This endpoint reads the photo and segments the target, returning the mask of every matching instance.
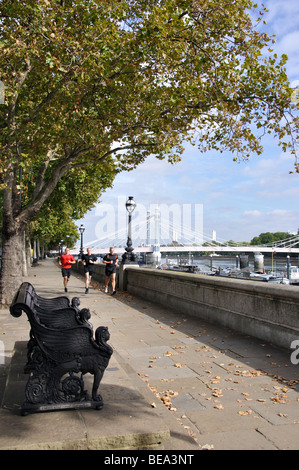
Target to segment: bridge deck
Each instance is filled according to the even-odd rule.
[[[164,253],[199,252],[228,253],[226,252],[245,253],[273,253],[280,254],[278,253],[291,254],[299,254],[299,248],[279,247],[251,246],[160,246],[160,252]],[[153,253],[153,246],[143,246],[134,248],[134,253]],[[105,254],[109,252],[109,248],[96,248],[96,247],[92,249],[94,253],[101,254]],[[115,247],[114,249],[116,254],[122,254],[126,251],[124,247]],[[71,254],[78,255],[80,250],[75,248],[74,250],[70,250]]]

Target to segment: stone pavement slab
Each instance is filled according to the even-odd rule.
[[[34,413],[24,416],[19,415],[24,398],[25,385],[29,377],[22,372],[26,362],[27,344],[29,337],[29,324],[25,313],[18,319],[11,316],[7,310],[0,310],[1,336],[5,345],[5,355],[4,362],[0,368],[2,377],[0,398],[2,403],[0,410],[0,450],[118,450],[163,449],[166,444],[175,449],[180,448],[183,443],[185,449],[198,449],[197,444],[185,433],[178,429],[177,437],[170,439],[170,426],[174,431],[178,425],[170,419],[167,423],[163,418],[164,408],[160,403],[161,413],[153,407],[150,401],[144,397],[148,392],[147,386],[138,377],[135,372],[118,353],[117,339],[123,333],[115,331],[113,346],[114,351],[99,388],[104,402],[103,410],[80,409]],[[82,278],[73,275],[68,294],[70,298],[80,295],[81,307],[87,307],[91,309],[92,316],[91,320],[94,330],[101,325],[113,327],[114,315],[119,315],[122,306],[109,297],[94,291],[90,297],[84,296],[84,283]],[[31,275],[26,279],[34,285],[39,295],[50,298],[65,295],[61,286],[60,270],[52,260],[32,269]],[[91,390],[93,377],[86,375],[84,379],[85,388]],[[128,308],[123,304],[123,311]]]
[[[27,375],[23,373],[23,367],[26,360],[26,342],[17,342],[15,347],[0,413],[1,425],[0,449],[13,450],[57,450],[136,449],[159,448],[165,441],[169,440],[169,429],[152,409],[132,382],[118,362],[116,356],[112,356],[109,366],[106,370],[107,374],[106,381],[102,381],[101,393],[105,400],[103,410],[74,410],[33,413],[26,416],[20,416],[20,408],[23,401]],[[90,391],[92,384],[92,376],[88,376],[84,381],[86,389]]]
[[[108,326],[111,336],[109,343],[115,350],[99,389],[104,401],[104,410],[94,413],[90,410],[53,413],[53,423],[49,428],[60,432],[58,419],[69,413],[71,422],[84,422],[84,433],[77,429],[77,443],[86,445],[87,434],[94,448],[103,448],[104,444],[99,437],[104,426],[109,447],[115,445],[113,428],[124,429],[126,435],[137,431],[147,436],[148,428],[159,427],[164,436],[163,449],[266,450],[299,449],[299,366],[291,364],[289,353],[255,339],[192,317],[186,312],[174,312],[169,309],[132,296],[128,293],[117,292],[115,296],[104,294],[103,287],[95,282],[88,295],[84,295],[84,283],[81,276],[73,274],[69,284],[69,297],[79,296],[83,307],[89,308],[94,329],[101,325]],[[59,268],[49,259],[31,270],[28,280],[34,285],[39,295],[50,297],[64,295]],[[28,335],[28,322],[23,317],[16,319],[0,313],[1,325],[8,362],[15,341],[24,341]],[[48,412],[47,417],[28,417],[32,420],[52,419]],[[72,441],[66,432],[65,442]],[[107,420],[108,409],[113,419]],[[8,410],[0,410],[5,412],[8,426]]]

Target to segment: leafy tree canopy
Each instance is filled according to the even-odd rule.
[[[291,101],[291,92],[285,70],[286,56],[263,56],[264,47],[270,49],[272,40],[266,35],[255,30],[248,9],[254,6],[252,1],[206,0],[131,1],[127,0],[81,0],[60,2],[56,0],[4,0],[1,8],[0,39],[3,53],[0,60],[1,78],[5,85],[6,105],[2,106],[1,171],[3,188],[9,183],[8,176],[16,164],[28,173],[34,164],[41,169],[46,179],[56,179],[69,168],[101,161],[109,155],[117,155],[113,160],[118,169],[131,169],[151,153],[175,161],[180,158],[183,142],[188,139],[203,151],[209,149],[228,150],[248,159],[251,152],[259,153],[263,150],[259,136],[265,132],[277,135],[285,149],[295,141],[287,138],[293,128],[295,139],[298,122],[289,114],[295,106]],[[117,142],[126,149],[125,153],[112,148]]]
[[[270,244],[279,241],[285,240],[290,238],[293,237],[290,233],[286,232],[274,232],[276,233],[268,232],[264,232],[266,233],[261,233],[260,235],[253,238],[250,243],[252,245],[261,245]]]
[[[70,218],[66,210],[63,210],[57,213],[51,209],[51,205],[46,208],[43,208],[38,218],[32,220],[30,224],[31,238],[37,238],[40,240],[40,244],[45,246],[49,249],[57,249],[62,239],[64,245],[73,246],[78,238],[78,230],[76,225]]]
[[[78,231],[77,227],[73,221],[82,218],[86,212],[94,207],[95,203],[103,189],[111,186],[114,176],[109,165],[104,164],[101,166],[90,166],[83,169],[72,169],[61,179],[53,192],[41,209],[30,225],[32,236],[39,238],[50,247],[57,247],[58,243],[62,240],[66,241],[67,235],[71,246],[78,238]],[[30,193],[35,189],[32,186]]]
[[[3,247],[1,292],[12,271],[18,272],[17,259],[8,258],[8,254],[16,250],[15,246],[21,243],[22,233],[32,218],[36,216],[62,179],[71,177],[69,172],[105,164],[112,175],[119,171],[132,169],[151,154],[174,162],[180,160],[185,142],[189,141],[202,152],[212,149],[231,151],[237,158],[249,158],[250,153],[262,153],[262,136],[267,133],[277,137],[282,149],[295,151],[298,131],[297,106],[292,100],[292,93],[285,70],[286,56],[278,57],[271,50],[273,39],[258,30],[252,19],[252,9],[258,13],[257,23],[262,22],[264,10],[249,0],[73,0],[2,0],[0,7],[0,78],[5,86],[5,104],[0,104],[0,184],[3,191]],[[29,185],[30,174],[33,178]]]

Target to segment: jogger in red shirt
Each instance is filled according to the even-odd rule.
[[[66,253],[61,255],[59,259],[59,263],[62,267],[62,272],[64,287],[66,293],[67,291],[67,285],[70,278],[71,272],[71,265],[76,263],[75,259],[74,258],[69,252],[69,248],[66,248],[65,252]]]

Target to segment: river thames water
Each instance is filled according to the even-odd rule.
[[[169,265],[177,266],[186,264],[189,265],[197,266],[199,270],[208,270],[212,267],[215,269],[233,269],[240,266],[240,263],[236,256],[214,256],[191,257],[187,256],[169,256],[161,258],[161,265],[165,264]],[[264,257],[264,264],[265,272],[282,272],[286,271],[287,265],[287,256],[274,256]],[[299,266],[299,257],[296,255],[290,257],[290,264],[293,266]],[[248,256],[248,266],[250,270],[254,270],[254,254]]]

